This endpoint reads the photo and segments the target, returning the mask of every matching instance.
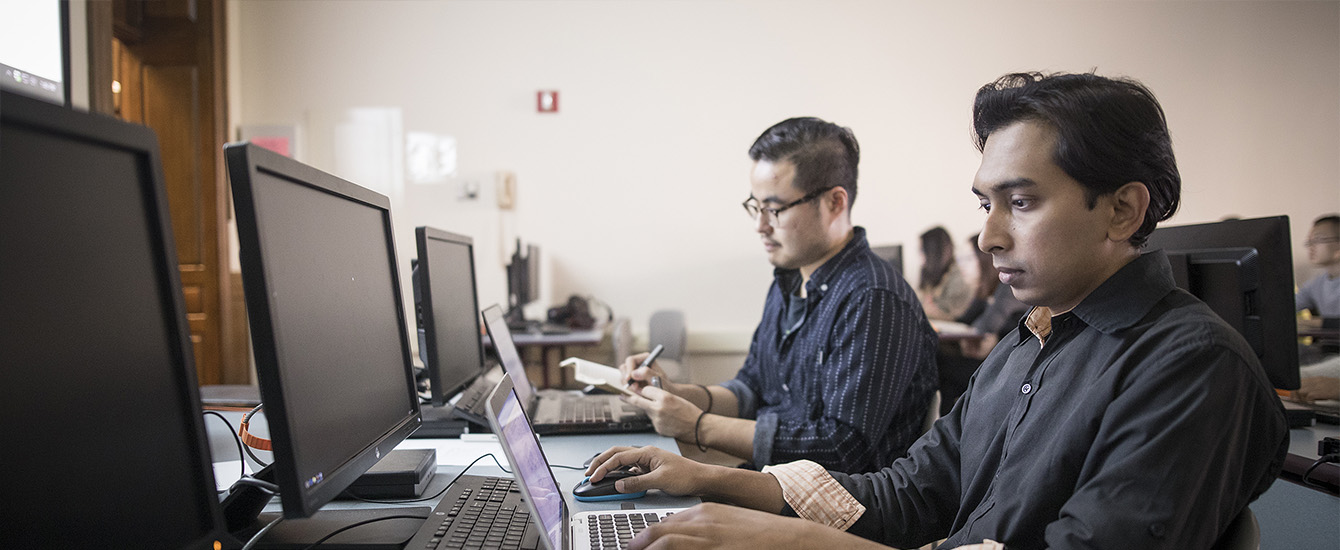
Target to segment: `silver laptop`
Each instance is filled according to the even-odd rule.
[[[651,431],[654,427],[649,417],[641,410],[625,403],[614,395],[585,395],[563,392],[544,394],[537,392],[529,379],[513,341],[502,310],[497,304],[482,311],[487,330],[504,370],[513,378],[515,387],[525,411],[534,422],[534,429],[540,434],[572,434],[619,433]]]
[[[539,531],[540,547],[550,550],[586,550],[627,548],[628,541],[641,529],[685,508],[672,508],[633,510],[608,510],[570,514],[564,497],[523,408],[510,376],[503,376],[487,402],[488,419],[513,469],[524,500]]]

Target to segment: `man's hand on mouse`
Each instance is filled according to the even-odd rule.
[[[685,399],[660,388],[648,386],[642,389],[640,395],[621,395],[620,399],[645,411],[659,434],[693,443],[695,424],[702,411],[699,407]]]
[[[653,489],[659,489],[673,495],[689,495],[702,494],[705,489],[701,484],[705,478],[704,473],[711,467],[655,447],[613,447],[595,458],[586,472],[592,483],[599,482],[607,473],[626,466],[634,466],[646,473],[617,481],[615,487],[621,493],[630,493]]]

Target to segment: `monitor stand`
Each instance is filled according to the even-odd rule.
[[[459,438],[461,434],[470,431],[471,423],[456,417],[453,406],[449,405],[438,407],[425,404],[421,407],[422,425],[408,437],[413,438],[431,438],[435,439],[446,438]]]
[[[307,548],[327,537],[331,538],[321,543],[321,548],[340,549],[373,549],[400,550],[413,537],[431,513],[431,507],[406,507],[402,508],[372,508],[320,510],[307,519],[284,519],[267,532],[254,548],[283,550]],[[260,530],[282,514],[275,512],[262,512],[273,496],[256,486],[240,485],[223,500],[224,513],[229,533],[240,542],[246,542]],[[253,477],[263,481],[274,482],[273,468],[267,465]],[[342,529],[349,529],[331,537],[329,536]]]
[[[538,331],[538,327],[542,324],[538,321],[526,320],[522,305],[517,305],[512,307],[505,313],[504,318],[507,324],[508,328],[515,332],[529,332]]]

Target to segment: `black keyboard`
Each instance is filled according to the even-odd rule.
[[[610,422],[614,421],[610,406],[609,400],[597,399],[565,399],[561,401],[559,423],[583,423]]]
[[[538,543],[538,532],[532,525],[529,512],[512,478],[465,475],[457,479],[435,508],[418,532],[406,545],[405,549],[469,549],[536,550]]]
[[[485,400],[496,384],[490,382],[483,376],[478,376],[462,394],[459,400],[455,403],[455,407],[461,410],[480,416],[487,414],[484,404]]]

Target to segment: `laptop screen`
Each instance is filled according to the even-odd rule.
[[[524,365],[513,342],[510,332],[500,307],[494,305],[484,310],[483,314],[487,330],[492,340],[499,360],[507,373],[511,376],[521,403],[528,404],[534,399],[534,389],[526,374]]]
[[[515,392],[511,390],[496,415],[497,426],[501,427],[500,436],[510,455],[516,478],[525,486],[526,496],[532,503],[552,550],[561,548],[563,531],[566,527],[563,520],[563,498],[553,474]]]

